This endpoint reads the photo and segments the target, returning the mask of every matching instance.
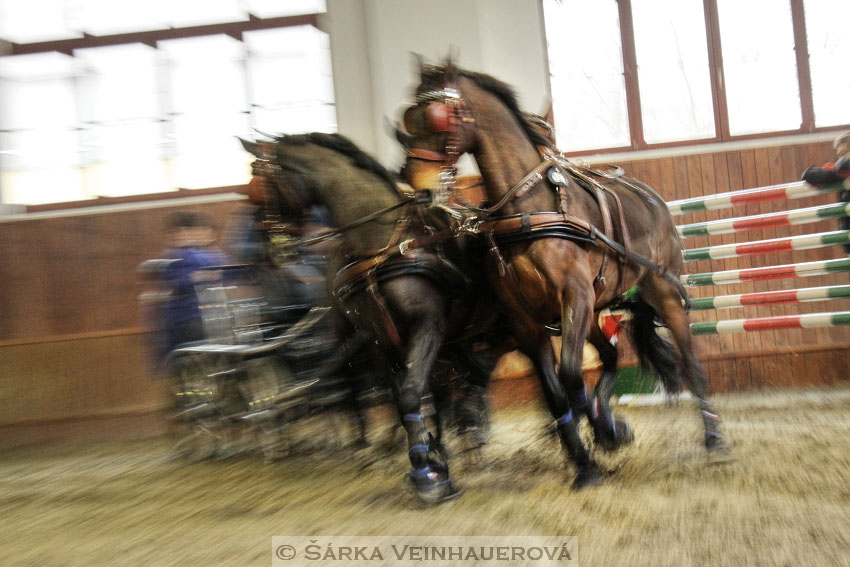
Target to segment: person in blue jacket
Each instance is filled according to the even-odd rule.
[[[211,221],[203,214],[187,211],[177,211],[167,216],[166,223],[170,239],[170,248],[165,251],[164,257],[171,261],[163,271],[162,280],[168,292],[168,296],[161,307],[161,313],[165,354],[184,344],[203,340],[205,336],[196,286],[203,283],[213,283],[221,279],[221,272],[204,269],[229,264],[229,259],[225,254],[212,246],[215,239],[214,229]]]

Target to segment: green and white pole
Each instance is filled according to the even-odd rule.
[[[824,275],[833,273],[850,272],[850,259],[843,258],[833,260],[809,262],[736,270],[732,270],[680,275],[680,281],[687,286],[722,285],[755,281]]]
[[[682,225],[676,227],[682,238],[730,233],[817,222],[822,220],[850,216],[850,203],[837,203],[788,211],[758,215]]]
[[[769,305],[829,300],[850,298],[850,285],[814,287],[789,290],[782,290],[710,297],[692,299],[691,309],[698,310],[731,308],[758,305]]]
[[[802,181],[717,194],[667,202],[668,210],[674,216],[696,211],[723,209],[741,205],[779,200],[793,199],[825,194],[850,188],[850,180],[846,180],[842,183],[840,182],[821,187],[816,187]]]
[[[727,334],[768,330],[828,327],[850,325],[850,311],[822,313],[730,320],[724,321],[695,323],[691,324],[691,334],[696,335]]]
[[[843,230],[758,241],[736,244],[720,245],[686,250],[682,252],[685,261],[693,261],[732,258],[741,256],[810,249],[850,243],[850,231]]]

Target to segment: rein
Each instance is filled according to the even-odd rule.
[[[370,214],[340,227],[324,231],[313,237],[305,239],[292,240],[279,245],[284,248],[291,248],[311,245],[334,237],[353,229],[372,222],[389,213],[400,208],[413,204],[415,201],[415,197],[406,197],[400,202]]]

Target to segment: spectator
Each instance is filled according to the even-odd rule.
[[[229,262],[226,255],[211,245],[215,239],[213,226],[207,217],[198,213],[183,211],[178,211],[169,215],[166,222],[170,240],[170,247],[164,254],[166,259],[172,260],[163,271],[163,283],[167,287],[169,294],[161,309],[161,321],[164,335],[163,356],[181,344],[203,340],[205,336],[198,298],[196,292],[196,285],[205,282],[213,282],[222,278],[218,271],[204,269],[211,267],[224,265]]]
[[[835,141],[834,146],[837,156],[837,160],[833,163],[827,163],[820,166],[813,166],[808,168],[803,174],[802,179],[812,185],[821,186],[838,182],[850,178],[850,130],[840,135]],[[842,194],[842,201],[847,202],[846,195]],[[843,193],[847,193],[846,189]]]
[[[809,167],[803,174],[802,179],[811,185],[818,186],[828,185],[850,179],[850,130],[837,137],[834,144],[837,157],[835,163],[827,163],[820,166]],[[840,201],[845,203],[850,202],[850,188],[845,181],[845,187],[841,192],[839,197]],[[839,219],[839,228],[843,230],[850,230],[850,218],[844,216]],[[844,251],[850,254],[850,245],[844,244]]]

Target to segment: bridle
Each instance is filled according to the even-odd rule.
[[[470,114],[458,89],[454,85],[450,84],[443,88],[425,91],[415,96],[415,106],[425,105],[426,126],[433,134],[445,134],[445,143],[441,151],[406,147],[405,151],[407,156],[413,159],[440,164],[439,188],[434,195],[435,204],[447,204],[456,184],[457,168],[456,164],[462,154],[460,149],[467,124],[474,123],[475,119]],[[404,124],[405,131],[408,126]]]

